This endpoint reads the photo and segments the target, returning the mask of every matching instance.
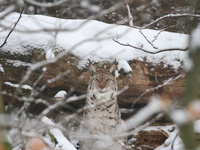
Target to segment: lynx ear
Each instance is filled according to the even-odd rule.
[[[116,66],[117,65],[112,65],[109,70],[110,73],[114,76],[115,76]]]
[[[90,72],[93,76],[96,72],[96,68],[92,63],[90,66]]]

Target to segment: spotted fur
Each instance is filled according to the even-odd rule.
[[[103,70],[97,71],[95,67],[91,65],[91,71],[92,75],[91,75],[87,92],[86,106],[92,106],[84,111],[83,120],[81,126],[81,130],[83,137],[80,143],[80,149],[83,150],[122,150],[125,142],[124,138],[116,138],[119,134],[125,131],[125,127],[124,123],[121,118],[121,115],[117,101],[117,90],[118,90],[116,77],[114,76],[115,70],[115,66],[113,66],[108,70]]]

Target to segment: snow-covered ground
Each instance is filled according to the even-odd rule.
[[[34,49],[43,49],[46,53],[46,58],[50,59],[55,57],[55,52],[62,51],[69,51],[83,60],[80,62],[79,67],[84,67],[88,63],[88,59],[95,62],[105,60],[109,61],[116,60],[118,61],[123,60],[129,61],[135,59],[142,60],[144,59],[148,62],[155,64],[162,62],[166,65],[171,65],[176,69],[181,66],[181,61],[184,61],[187,52],[179,51],[168,51],[155,54],[151,54],[141,51],[141,49],[151,52],[155,52],[167,49],[183,49],[187,48],[188,42],[188,35],[163,31],[144,29],[141,30],[122,25],[108,24],[94,20],[80,20],[62,19],[38,15],[22,15],[22,17],[17,25],[15,30],[8,39],[7,44],[3,47],[3,51],[8,51],[12,53],[18,53],[25,54]],[[11,28],[19,17],[19,13],[13,13],[0,21],[0,45],[4,40]],[[120,45],[119,43],[131,45],[138,48],[132,48],[134,47]]]

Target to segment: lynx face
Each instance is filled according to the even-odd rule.
[[[113,72],[115,71],[114,68],[110,67],[112,68],[108,71],[96,71],[96,69],[92,68],[93,74],[90,79],[90,83],[89,90],[93,90],[91,91],[98,93],[103,93],[101,94],[113,91],[117,91],[117,82],[116,77],[115,77]]]

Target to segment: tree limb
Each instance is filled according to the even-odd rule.
[[[139,47],[134,46],[128,43],[126,44],[122,43],[117,40],[113,39],[113,41],[123,46],[125,46],[133,48],[137,50],[142,51],[149,54],[156,54],[169,51],[187,51],[188,49],[188,47],[187,47],[183,49],[179,48],[175,48],[163,49],[158,50],[160,51],[152,52],[147,50]]]
[[[53,2],[43,3],[45,2],[40,2],[33,0],[23,0],[26,2],[30,4],[38,7],[42,7],[49,8],[59,6],[66,2],[70,1],[68,0],[61,0]]]
[[[24,10],[24,6],[23,9],[22,9],[18,18],[13,27],[8,34],[5,39],[3,43],[0,47],[1,48],[6,44],[9,37],[14,30],[21,18],[22,14]]]
[[[193,17],[200,18],[200,15],[196,14],[169,14],[165,15],[148,24],[140,28],[143,29],[144,29],[158,22],[163,19],[167,18],[176,17],[174,18],[179,17]]]
[[[8,6],[2,13],[1,11],[0,18],[1,19],[2,19],[6,16],[8,15],[16,9],[16,6],[14,5],[10,5],[12,6]]]

